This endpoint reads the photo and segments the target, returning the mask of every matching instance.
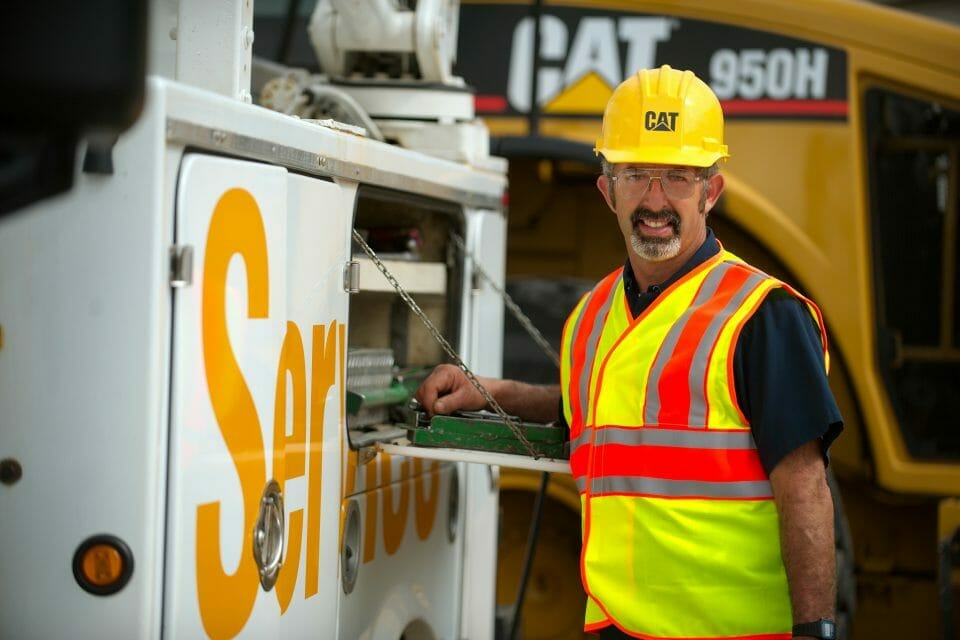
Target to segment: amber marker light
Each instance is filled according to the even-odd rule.
[[[80,545],[74,555],[73,562],[73,573],[79,585],[86,591],[95,595],[109,595],[117,592],[125,586],[131,577],[133,569],[133,557],[128,546],[120,539],[111,535],[97,535],[89,538]]]

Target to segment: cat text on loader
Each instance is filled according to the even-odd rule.
[[[414,9],[389,2],[320,1],[310,21],[310,38],[326,75],[280,69],[252,86],[254,11],[251,0],[106,3],[91,20],[89,3],[73,3],[56,17],[38,7],[3,8],[4,34],[23,45],[23,57],[2,67],[21,100],[3,105],[4,182],[0,194],[0,638],[335,638],[379,640],[494,637],[498,475],[490,466],[382,453],[373,445],[405,438],[406,386],[447,355],[418,317],[426,318],[467,365],[482,375],[500,374],[502,306],[492,287],[472,277],[479,265],[501,285],[504,271],[506,162],[490,156],[486,128],[474,118],[473,96],[450,70],[456,39],[457,3],[421,0]],[[417,303],[417,314],[395,293],[392,279]],[[364,61],[383,61],[389,72],[364,73]]]

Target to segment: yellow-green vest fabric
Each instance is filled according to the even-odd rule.
[[[779,523],[769,480],[761,464],[750,427],[736,401],[733,368],[736,341],[743,326],[771,290],[783,287],[804,302],[820,327],[827,361],[826,340],[818,308],[788,286],[722,251],[673,283],[635,320],[624,294],[622,268],[611,273],[580,301],[563,328],[561,376],[564,413],[571,430],[571,470],[580,491],[583,534],[581,575],[587,595],[586,631],[614,624],[629,634],[643,638],[789,638],[792,622],[788,587],[779,544]]]

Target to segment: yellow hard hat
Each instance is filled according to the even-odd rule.
[[[664,65],[658,69],[644,69],[629,77],[617,87],[608,102],[604,112],[601,137],[597,142],[594,152],[602,155],[609,163],[649,163],[709,167],[719,160],[730,157],[723,140],[723,114],[719,101],[710,88],[690,71],[680,71]]]

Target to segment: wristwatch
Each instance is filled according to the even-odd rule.
[[[792,627],[792,635],[795,637],[809,637],[818,638],[821,640],[836,640],[836,625],[833,620],[825,619],[821,619],[814,622],[809,622],[797,624]]]

